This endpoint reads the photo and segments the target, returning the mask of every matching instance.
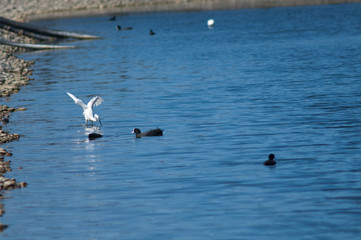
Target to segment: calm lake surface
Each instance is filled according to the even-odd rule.
[[[1,234],[2,239],[257,239],[359,239],[361,232],[361,12],[361,4],[225,11],[146,13],[117,16],[116,21],[109,21],[109,16],[38,21],[36,25],[102,36],[100,40],[63,42],[80,48],[68,50],[31,52],[19,56],[36,62],[32,82],[4,103],[14,107],[26,107],[27,111],[11,115],[10,131],[22,134],[20,141],[4,145],[13,151],[12,163],[13,171],[6,176],[30,183],[27,188],[6,193],[10,199],[3,200],[7,212],[0,220],[10,227]],[[81,109],[66,94],[67,90],[86,102],[98,94],[104,99],[103,104],[94,109],[102,117],[102,128],[85,128]],[[130,134],[135,126],[144,131],[158,127],[165,129],[163,137],[137,139]],[[262,166],[269,153],[275,153],[278,162],[275,167]],[[104,137],[90,142],[86,135],[92,132],[102,133]],[[117,31],[115,25],[134,27],[132,31]],[[215,18],[216,25],[209,30],[206,23],[209,18]],[[150,28],[157,34],[149,36]]]

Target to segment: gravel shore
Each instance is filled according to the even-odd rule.
[[[228,9],[265,7],[293,6],[323,4],[329,4],[361,2],[361,0],[257,0],[26,0],[0,0],[0,16],[14,20],[23,21],[38,19],[105,14],[111,15],[126,12],[153,11],[176,10],[197,10]],[[33,61],[26,61],[18,58],[13,55],[15,52],[22,51],[22,49],[0,45],[0,97],[4,98],[19,92],[20,88],[25,85],[31,80],[30,76],[32,71],[30,68],[34,63]],[[24,187],[28,184],[21,182],[19,183],[14,179],[5,178],[2,174],[11,170],[10,165],[10,161],[5,161],[4,156],[9,157],[13,154],[0,147],[0,199],[2,198],[1,191]],[[35,40],[21,35],[21,36],[0,28],[0,37],[10,41],[26,43],[36,43]],[[20,134],[13,134],[3,130],[4,127],[0,126],[0,144],[20,139]],[[3,116],[10,115],[17,111],[22,111],[27,109],[21,108],[16,109],[5,105],[0,105],[0,121]],[[0,216],[5,212],[1,203],[0,205]],[[0,223],[0,232],[8,226]]]

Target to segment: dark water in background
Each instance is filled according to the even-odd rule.
[[[109,22],[107,16],[87,18],[51,20],[33,23],[51,28],[75,31],[102,36],[102,40],[69,42],[81,48],[72,50],[33,52],[20,56],[36,61],[33,81],[5,103],[11,106],[27,107],[27,111],[14,114],[9,125],[10,130],[24,135],[20,141],[4,145],[13,150],[12,165],[14,171],[6,175],[30,183],[27,188],[6,193],[12,199],[4,200],[6,213],[0,221],[11,226],[1,235],[2,239],[302,239],[358,239],[361,233],[361,138],[361,4],[231,11],[157,13],[120,15],[115,22]],[[106,101],[94,110],[102,117],[104,127],[97,131],[105,137],[88,142],[86,135],[94,130],[84,128],[81,109],[65,94],[66,90],[87,102],[94,95],[101,95]],[[135,126],[145,130],[158,127],[165,129],[164,137],[136,139],[130,133]],[[262,166],[270,152],[276,153],[278,164],[273,168]],[[115,31],[116,24],[134,27],[132,31]],[[212,17],[216,22],[214,29],[208,29],[205,22]],[[156,32],[155,36],[148,36],[150,28]]]

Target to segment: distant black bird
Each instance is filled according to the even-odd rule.
[[[116,16],[114,16],[110,18],[109,21],[115,21],[116,20]]]
[[[1,120],[6,129],[7,132],[7,125],[9,122],[9,118],[10,118],[8,114],[8,113],[4,115],[1,117]]]
[[[134,28],[130,27],[125,27],[123,28],[119,25],[117,25],[116,28],[118,31],[125,30],[131,30]]]
[[[103,136],[100,134],[96,133],[92,133],[88,135],[89,140],[95,140],[96,138],[100,138]]]
[[[149,34],[151,35],[155,35],[155,32],[151,29]]]
[[[136,134],[136,138],[139,138],[147,136],[162,136],[164,130],[159,129],[159,128],[147,131],[142,133],[140,129],[138,128],[134,128],[132,134]]]
[[[275,159],[275,155],[274,154],[270,154],[268,157],[268,161],[267,159],[264,163],[264,165],[269,166],[271,166],[276,165],[276,161],[273,159]]]

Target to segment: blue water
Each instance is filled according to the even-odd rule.
[[[30,183],[27,188],[6,193],[10,199],[3,200],[6,211],[0,222],[10,225],[1,235],[3,239],[242,239],[359,239],[361,232],[361,141],[361,4],[224,11],[147,13],[122,15],[114,22],[108,21],[109,16],[41,21],[33,23],[46,27],[80,32],[102,36],[101,40],[61,42],[79,47],[69,50],[31,52],[19,57],[35,60],[33,81],[4,103],[14,107],[26,107],[28,111],[12,114],[9,130],[23,135],[19,141],[3,145],[13,151],[12,163],[13,171],[6,176]],[[81,109],[66,94],[66,90],[85,101],[98,94],[105,102],[94,110],[102,117],[103,128],[85,128]],[[165,129],[163,137],[135,139],[130,133],[136,127],[146,130],[158,127]],[[267,167],[262,164],[270,153],[275,153],[278,162],[275,167]],[[92,132],[102,133],[104,137],[90,142],[86,135]],[[209,30],[205,22],[210,18],[215,18],[216,26]],[[118,25],[134,27],[131,31],[115,31]],[[150,28],[157,33],[153,36],[148,35]]]

